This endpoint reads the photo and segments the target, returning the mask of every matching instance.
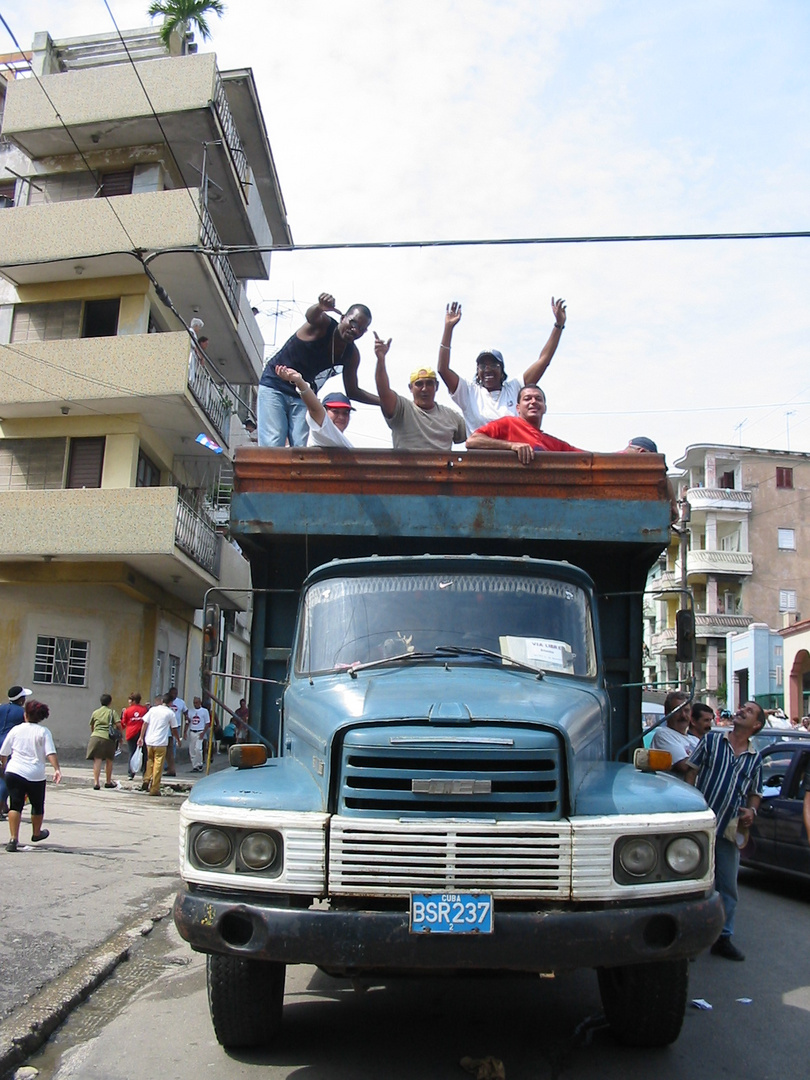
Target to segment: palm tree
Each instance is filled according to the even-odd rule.
[[[186,52],[186,38],[192,29],[196,29],[204,41],[211,37],[206,15],[212,12],[221,17],[225,10],[224,0],[153,0],[148,9],[148,16],[153,19],[162,16],[164,21],[159,35],[168,49],[172,34],[176,32],[180,37],[183,44],[182,51]]]

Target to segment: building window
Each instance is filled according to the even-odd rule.
[[[85,302],[83,316],[81,337],[86,338],[113,336],[117,336],[120,307],[120,298],[101,300],[89,300]]]
[[[781,550],[795,550],[795,530],[791,528],[778,528],[778,548]]]
[[[11,344],[33,341],[58,340],[71,339],[80,337],[82,306],[81,301],[57,301],[46,303],[15,305],[12,323]]]
[[[180,658],[169,653],[169,687],[178,687],[180,667]]]
[[[158,651],[156,656],[155,673],[155,694],[163,694],[163,670],[165,659],[165,653],[162,651]]]
[[[87,662],[89,650],[89,642],[64,637],[38,636],[37,641],[33,679],[35,683],[45,683],[49,684],[86,687]]]
[[[131,194],[133,181],[133,169],[124,171],[110,172],[102,174],[100,178],[100,185],[97,193],[98,197],[107,197],[125,195]]]
[[[65,438],[45,439],[5,439],[0,442],[0,490],[36,490],[59,489],[63,488],[65,458],[67,442]]]
[[[0,181],[0,208],[6,208],[13,207],[15,202],[15,198],[16,180],[4,180]]]
[[[233,653],[231,659],[231,692],[241,695],[244,693],[244,680],[243,677],[245,669],[245,657],[241,654]]]
[[[796,590],[786,589],[779,590],[779,612],[795,612],[797,609],[797,594]]]
[[[777,489],[793,489],[793,468],[776,467],[776,485]]]
[[[731,471],[726,471],[720,475],[718,486],[722,489],[735,489],[735,475],[733,470]]]
[[[100,488],[105,446],[105,437],[95,437],[71,439],[67,480],[65,486],[70,489],[91,488]]]
[[[156,464],[141,450],[139,450],[136,480],[136,487],[145,487],[160,486],[160,470]]]

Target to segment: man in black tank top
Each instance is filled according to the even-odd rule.
[[[315,304],[306,311],[306,321],[265,366],[258,389],[258,440],[260,446],[304,446],[307,439],[306,409],[293,384],[278,377],[275,370],[278,364],[299,371],[316,393],[330,376],[342,372],[346,394],[352,400],[379,406],[379,397],[359,388],[357,374],[360,358],[355,341],[365,333],[371,322],[371,312],[363,305],[352,305],[338,323],[326,313],[334,311],[338,314],[333,295],[322,293]]]

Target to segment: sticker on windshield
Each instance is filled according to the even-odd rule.
[[[574,661],[575,655],[568,643],[555,639],[503,636],[499,638],[501,652],[519,662],[544,669],[562,672],[568,674],[574,674]]]

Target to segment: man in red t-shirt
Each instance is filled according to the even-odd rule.
[[[466,443],[468,449],[512,450],[516,453],[520,462],[525,465],[533,461],[536,451],[583,452],[570,444],[541,431],[542,420],[546,410],[546,399],[543,391],[537,385],[526,385],[519,390],[517,401],[517,417],[508,416],[492,421],[477,429]]]
[[[128,744],[130,762],[135,751],[143,724],[143,718],[148,710],[148,707],[141,704],[141,693],[134,693],[129,696],[128,705],[121,714],[121,720],[124,730],[124,736]],[[128,764],[129,779],[134,779],[134,773]],[[141,773],[145,769],[146,757],[144,753],[144,758],[141,768]]]

